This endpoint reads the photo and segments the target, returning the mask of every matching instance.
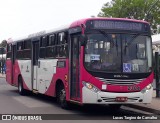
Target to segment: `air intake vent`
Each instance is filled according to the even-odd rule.
[[[107,83],[105,84],[119,85],[129,85],[138,84],[144,80],[144,78],[142,79],[129,79],[125,80],[117,79],[106,79],[97,77],[95,77],[101,81]]]

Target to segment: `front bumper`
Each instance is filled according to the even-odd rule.
[[[140,92],[124,93],[120,93],[108,92],[104,92],[100,91],[96,93],[90,90],[84,86],[82,89],[82,103],[85,104],[124,104],[141,103],[151,103],[153,90],[153,86],[150,90],[148,90],[144,93]],[[116,99],[116,97],[126,97],[129,99],[125,102],[119,102],[115,101]]]

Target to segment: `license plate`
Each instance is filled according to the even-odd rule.
[[[129,99],[126,97],[116,97],[115,101],[118,102],[125,102]]]

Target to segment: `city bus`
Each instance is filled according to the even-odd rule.
[[[55,97],[60,104],[62,108],[67,108],[69,104],[74,103],[81,105],[90,104],[98,104],[102,105],[107,104],[114,108],[120,108],[120,106],[124,104],[147,103],[151,103],[153,87],[152,85],[153,79],[152,56],[152,46],[150,26],[147,22],[139,20],[120,18],[86,18],[73,22],[66,26],[59,28],[47,31],[46,30],[31,34],[21,38],[8,40],[7,45],[6,74],[6,80],[10,85],[18,87],[18,91],[21,95],[25,95],[29,91],[39,94],[43,94],[48,96]]]

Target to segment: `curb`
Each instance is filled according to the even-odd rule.
[[[5,78],[7,77],[0,76],[0,78]]]
[[[0,78],[6,78],[6,74],[0,74]]]
[[[153,113],[157,115],[160,115],[160,110],[158,110],[151,108],[143,106],[131,104],[126,104],[128,105],[122,105],[124,106],[137,109],[148,112]]]

